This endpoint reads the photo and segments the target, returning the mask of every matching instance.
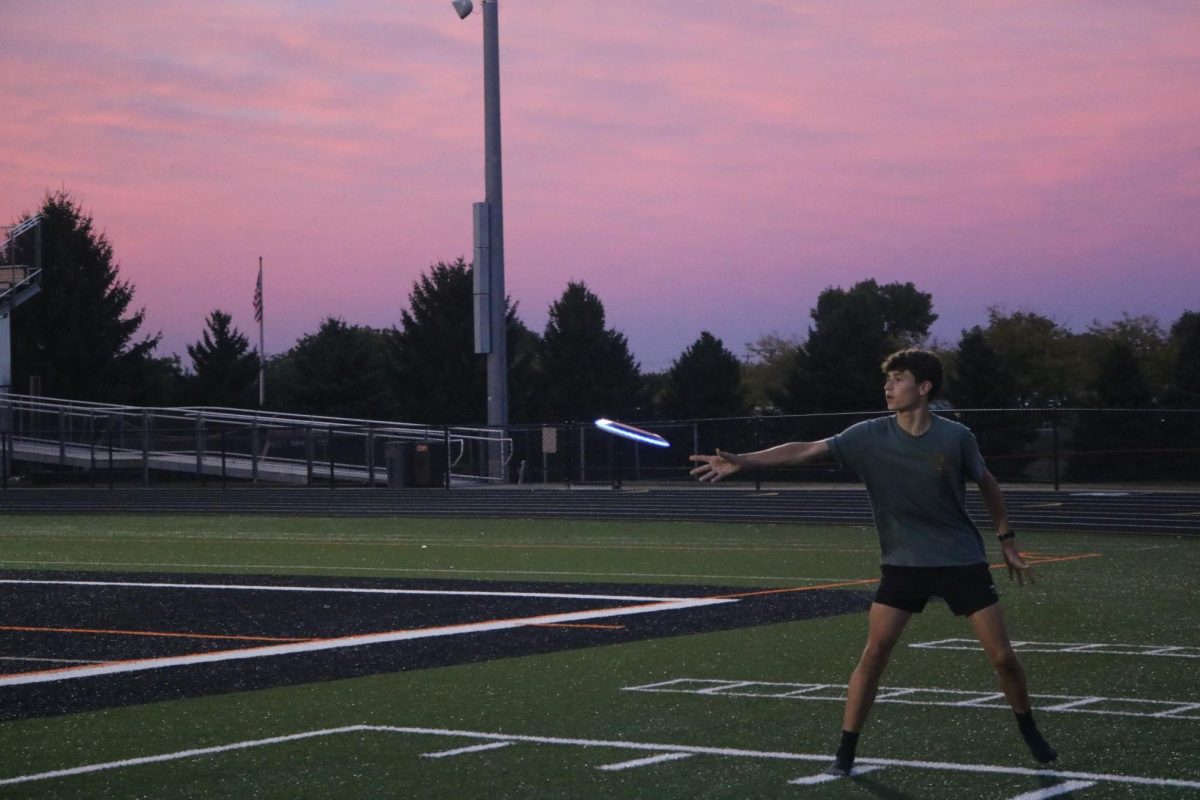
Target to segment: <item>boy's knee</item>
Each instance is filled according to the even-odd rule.
[[[1003,648],[988,653],[989,658],[995,671],[1007,675],[1017,675],[1022,672],[1022,668],[1018,658],[1011,648]]]
[[[895,646],[895,642],[884,642],[869,640],[863,650],[861,661],[864,665],[881,667],[887,663]]]

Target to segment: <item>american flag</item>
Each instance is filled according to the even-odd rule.
[[[254,313],[256,322],[261,323],[263,319],[263,278],[262,265],[260,261],[257,281],[253,299]]]

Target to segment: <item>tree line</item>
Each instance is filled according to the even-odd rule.
[[[955,408],[1024,409],[1049,408],[1200,409],[1200,313],[1188,310],[1166,329],[1155,317],[1127,315],[1077,333],[1038,313],[990,308],[986,324],[972,327],[955,343],[932,342],[930,328],[937,319],[932,296],[910,283],[879,283],[869,280],[820,292],[805,333],[769,333],[746,345],[749,357],[740,360],[712,331],[702,331],[663,373],[643,373],[623,334],[609,325],[601,299],[582,282],[571,281],[553,304],[540,334],[521,322],[515,301],[506,305],[512,423],[587,421],[603,415],[633,420],[714,418],[749,415],[877,410],[883,405],[878,365],[886,354],[904,346],[927,345],[945,354],[948,370],[945,400]],[[48,195],[41,208],[44,274],[41,294],[13,312],[14,392],[37,388],[46,396],[128,404],[256,407],[259,357],[226,310],[211,310],[198,339],[187,347],[187,358],[154,355],[161,336],[141,334],[145,311],[132,309],[134,287],[120,278],[110,242],[66,191]],[[414,284],[398,324],[382,330],[331,317],[265,364],[268,408],[298,413],[405,420],[433,424],[481,424],[485,417],[485,360],[473,353],[472,266],[461,259],[433,264]],[[1029,431],[980,431],[998,440],[1027,438]],[[14,257],[29,264],[28,242]]]

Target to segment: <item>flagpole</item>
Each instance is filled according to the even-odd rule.
[[[263,260],[260,255],[256,297],[256,315],[259,326],[259,407],[263,407],[265,400],[265,360],[263,298]]]

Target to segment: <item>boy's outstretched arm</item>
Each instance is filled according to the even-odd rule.
[[[990,471],[986,470],[978,482],[982,498],[998,534],[1007,534],[1011,530],[1007,516],[1005,501],[998,483]],[[1001,540],[1003,557],[1007,566],[1010,580],[1015,578],[1022,587],[1026,579],[1034,583],[1032,570],[1019,552],[1014,537]]]
[[[826,440],[811,442],[791,442],[751,453],[737,454],[717,449],[715,455],[691,455],[690,460],[699,464],[689,472],[703,482],[714,482],[743,470],[797,465],[828,456],[830,451]]]

